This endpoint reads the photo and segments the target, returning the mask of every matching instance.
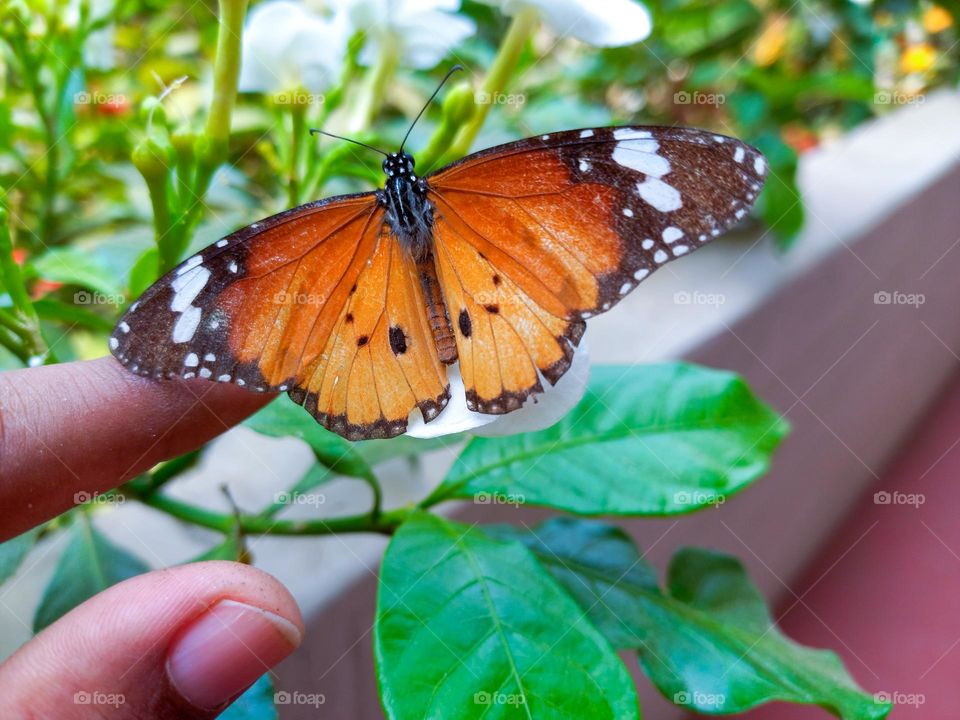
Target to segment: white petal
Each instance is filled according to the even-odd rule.
[[[581,400],[586,390],[589,373],[589,352],[586,342],[583,338],[574,355],[571,367],[555,386],[550,386],[546,380],[542,380],[545,392],[533,398],[529,398],[520,409],[505,415],[491,415],[474,412],[467,408],[464,388],[458,364],[448,368],[451,398],[447,406],[436,419],[429,423],[424,423],[418,412],[412,414],[406,435],[419,438],[431,438],[468,431],[481,436],[494,436],[515,434],[543,429],[557,423]]]
[[[536,7],[540,12],[545,23],[559,36],[572,36],[591,45],[605,47],[628,45],[644,40],[650,33],[652,24],[650,15],[645,6],[634,0],[482,0],[489,4],[499,6],[506,15],[513,15],[524,7]]]
[[[329,87],[338,77],[347,38],[346,20],[341,14],[327,18],[310,11],[303,4],[290,0],[275,0],[256,6],[249,15],[243,36],[239,90],[246,92],[276,92],[301,87],[313,92],[321,92]]]
[[[332,0],[337,11],[349,16],[353,30],[362,30],[369,37],[358,59],[361,65],[370,65],[377,59],[383,41],[399,45],[401,65],[421,69],[433,67],[463,40],[475,33],[476,27],[471,19],[453,14],[460,9],[460,0]]]
[[[433,438],[472,430],[496,421],[499,416],[477,413],[467,409],[465,391],[458,363],[447,368],[451,396],[447,405],[437,418],[426,424],[418,411],[412,412],[406,434],[416,438]]]

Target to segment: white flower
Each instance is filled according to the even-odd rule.
[[[551,426],[563,418],[582,398],[586,390],[589,377],[589,351],[584,337],[576,350],[570,368],[553,387],[546,380],[542,380],[545,392],[535,397],[529,398],[520,409],[505,415],[490,415],[473,412],[467,408],[464,387],[457,364],[448,368],[451,398],[448,404],[436,419],[427,424],[416,414],[412,417],[406,434],[418,438],[433,438],[468,431],[475,435],[488,436],[508,435],[540,430]]]
[[[338,79],[350,32],[345,17],[337,12],[327,17],[310,10],[301,3],[290,0],[274,0],[256,6],[250,13],[243,33],[241,70],[239,80],[239,90],[245,92],[278,92],[301,87],[312,92],[323,92]]]
[[[546,24],[559,36],[572,36],[593,46],[608,47],[627,45],[643,41],[650,33],[652,25],[650,15],[646,7],[635,0],[481,0],[488,4],[498,6],[504,14],[513,15],[522,9],[532,7],[538,10]]]
[[[433,68],[460,42],[474,34],[476,27],[471,19],[455,15],[460,7],[460,0],[332,0],[332,5],[347,14],[353,27],[367,34],[367,42],[360,54],[359,63],[371,66],[386,46],[392,48],[402,65],[419,69]]]

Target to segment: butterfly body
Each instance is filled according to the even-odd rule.
[[[419,178],[414,174],[415,160],[411,155],[401,152],[388,155],[383,162],[383,168],[387,178],[379,196],[386,210],[386,219],[394,235],[416,262],[425,262],[432,251],[434,207],[428,196],[428,187],[425,178]]]
[[[385,183],[381,190],[312,202],[258,222],[217,241],[157,281],[122,317],[110,339],[111,352],[132,372],[158,378],[204,378],[264,392],[287,392],[323,425],[351,440],[392,437],[405,431],[411,412],[419,412],[428,423],[439,415],[451,397],[447,366],[458,361],[468,408],[481,413],[504,414],[517,409],[568,371],[588,318],[611,309],[657,268],[706,244],[745,216],[765,182],[766,162],[759,152],[738,140],[700,130],[664,127],[609,127],[551,133],[480,151],[425,177],[415,175],[413,158],[401,151],[385,158]]]

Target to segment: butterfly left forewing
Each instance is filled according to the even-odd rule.
[[[756,150],[733,138],[682,128],[639,127],[586,129],[541,136],[482,151],[427,177],[436,209],[435,250],[451,318],[465,311],[482,331],[466,338],[454,322],[454,330],[471,407],[493,413],[541,390],[531,367],[553,383],[569,368],[572,351],[583,332],[583,319],[609,309],[659,267],[709,242],[744,217],[763,185],[767,163]],[[489,295],[498,298],[496,314],[485,311]]]

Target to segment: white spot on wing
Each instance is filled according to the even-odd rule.
[[[655,244],[653,240],[651,239],[646,239],[642,241],[642,247],[644,250],[648,250],[652,248]]]
[[[627,282],[626,282],[621,286],[620,290],[620,294],[623,295],[627,294],[630,291],[632,287],[631,283]]]
[[[655,254],[654,257],[655,262],[660,263],[665,262],[668,258],[667,254],[663,249],[658,249]]]
[[[758,155],[755,159],[754,164],[755,172],[759,175],[763,175],[766,171],[766,163],[763,157]]]
[[[110,337],[108,343],[111,350],[114,350],[118,348],[119,344],[118,340],[114,337]]]
[[[637,192],[641,198],[657,210],[664,213],[675,211],[682,207],[682,199],[678,190],[657,177],[648,177],[644,182],[637,184]]]
[[[196,367],[199,363],[199,359],[196,353],[191,352],[185,357],[184,362],[184,367]]]
[[[201,320],[201,311],[199,307],[193,306],[189,306],[181,315],[175,323],[172,333],[172,339],[174,343],[182,343],[187,342],[192,339]]]
[[[588,160],[584,159],[580,159],[579,164],[579,168],[581,172],[587,172],[591,169],[592,165]]]
[[[228,270],[232,273],[237,273],[238,269],[236,262],[231,262],[228,268]]]
[[[125,333],[129,333],[130,329],[130,326],[125,321],[120,323],[119,324],[118,326],[121,331]]]
[[[669,244],[674,242],[684,236],[683,231],[676,227],[670,226],[663,231],[662,235],[664,242]]]
[[[641,268],[634,273],[633,277],[638,281],[644,279],[649,273],[649,269],[645,268]]]
[[[613,132],[613,136],[615,140],[624,140],[645,139],[653,137],[650,131],[640,130],[632,128],[616,128]]]
[[[672,248],[674,256],[678,256],[683,255],[689,251],[689,246],[685,245],[677,245]]]
[[[632,209],[628,208],[624,208],[622,212],[624,213],[622,214],[628,217],[633,217],[634,215]]]
[[[593,136],[595,132],[591,129],[587,129],[580,132],[580,138],[588,138]]]
[[[216,360],[216,356],[212,353],[207,353],[204,357],[204,361],[207,362],[213,362]]]
[[[745,156],[745,152],[743,147],[737,146],[734,155],[734,160],[738,163],[742,163]]]
[[[209,270],[201,266],[197,266],[186,273],[178,276],[171,282],[171,287],[174,291],[174,295],[169,308],[175,312],[182,312],[188,308],[209,280],[211,274]]]
[[[221,239],[216,243],[216,247],[223,247],[227,245],[228,241],[225,239]]]
[[[194,267],[198,265],[202,262],[202,257],[199,255],[195,255],[185,262],[176,272],[178,276],[182,275]]]
[[[203,378],[209,378],[213,375],[212,374],[211,370],[207,368],[201,368],[199,371],[199,376]]]
[[[228,382],[231,380],[231,376],[228,374],[223,374],[219,376],[218,376],[217,380],[220,382]]]

